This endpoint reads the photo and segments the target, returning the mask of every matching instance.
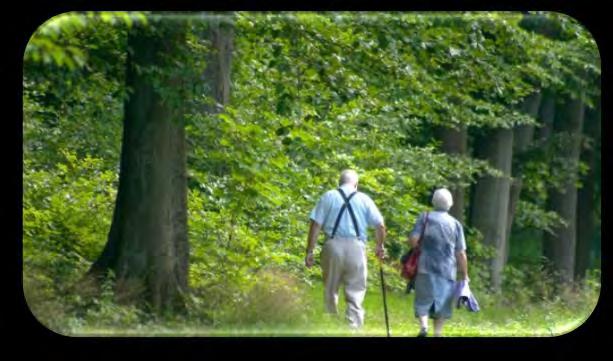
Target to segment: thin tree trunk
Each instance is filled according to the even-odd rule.
[[[209,87],[210,94],[216,103],[213,107],[209,108],[207,112],[214,113],[218,113],[222,111],[223,105],[228,104],[230,98],[232,53],[233,51],[234,31],[228,15],[219,15],[208,19],[208,28],[203,37],[210,39],[211,47],[207,60],[207,66],[203,75],[203,80]]]
[[[164,80],[156,87],[151,77],[146,70],[156,67],[168,69],[166,57],[176,52],[184,37],[184,29],[178,25],[169,30],[165,26],[153,31],[136,26],[129,32],[126,85],[131,91],[124,107],[124,123],[119,184],[112,224],[106,245],[101,255],[92,266],[90,273],[99,274],[109,270],[114,271],[117,281],[117,298],[132,301],[146,300],[157,311],[180,308],[182,304],[182,294],[188,287],[188,261],[186,171],[185,136],[181,104],[168,99],[163,100],[159,90],[160,86],[169,88],[176,86],[173,79]]]
[[[471,224],[482,233],[484,244],[495,248],[496,252],[490,263],[491,286],[496,290],[500,289],[502,281],[502,270],[506,245],[506,231],[510,184],[510,176],[512,155],[513,135],[513,129],[495,129],[488,132],[486,136],[479,140],[476,148],[477,157],[487,160],[492,167],[498,169],[503,173],[503,177],[484,176],[479,179],[474,189],[473,201],[471,215]]]
[[[550,137],[553,129],[553,125],[555,116],[555,94],[550,90],[544,90],[541,102],[538,113],[538,116],[541,121],[541,125],[538,129],[535,135],[535,140],[539,142],[543,142],[547,141]]]
[[[589,265],[590,254],[593,238],[595,233],[596,215],[595,211],[596,205],[595,187],[596,179],[596,174],[595,170],[597,154],[596,153],[596,143],[599,142],[601,129],[601,117],[600,107],[593,109],[586,110],[585,123],[585,135],[591,138],[592,144],[588,147],[583,149],[580,159],[588,165],[589,171],[582,178],[582,187],[578,192],[578,205],[576,221],[577,223],[577,242],[576,255],[575,276],[580,279],[584,277]]]
[[[545,90],[543,94],[538,116],[540,121],[540,126],[535,136],[535,142],[539,143],[540,146],[544,146],[550,140],[553,128],[556,110],[555,103],[555,94],[550,90]],[[553,247],[549,238],[544,235],[543,234],[542,247],[543,256],[549,260],[553,260],[554,255]]]
[[[507,224],[506,229],[506,237],[507,241],[503,259],[503,264],[507,264],[511,246],[511,234],[513,222],[522,187],[522,171],[519,164],[515,164],[512,169],[512,175],[513,179],[511,184]],[[514,128],[513,143],[513,157],[518,158],[527,150],[532,143],[534,135],[534,125],[522,125]],[[538,112],[542,97],[540,90],[526,98],[521,107],[523,112],[535,118],[538,116]]]
[[[436,130],[437,139],[441,140],[441,150],[446,153],[452,155],[465,155],[467,147],[467,127],[464,125],[460,125],[458,129],[446,127],[438,127]],[[453,205],[449,213],[462,223],[464,223],[465,219],[464,208],[465,210],[465,191],[464,187],[458,186],[453,186],[449,188],[453,198]]]
[[[566,178],[561,189],[551,189],[549,195],[549,208],[557,213],[567,222],[567,226],[558,226],[553,229],[553,235],[547,233],[545,237],[553,251],[553,266],[560,273],[561,281],[569,282],[573,280],[575,269],[576,235],[577,189],[576,185],[582,127],[584,115],[584,104],[582,99],[573,99],[566,102],[556,116],[556,125],[553,131],[568,138],[567,142],[559,149],[558,154],[571,169],[571,173]]]
[[[223,112],[225,105],[229,104],[231,93],[231,69],[233,53],[234,31],[231,14],[223,14],[209,15],[206,16],[207,28],[199,35],[210,42],[210,47],[206,57],[206,67],[201,77],[201,81],[206,87],[206,94],[212,102],[203,104],[202,112],[211,115],[215,115]],[[208,165],[210,173],[218,176],[222,176],[228,173],[227,165],[219,163],[216,167]],[[207,135],[213,137],[213,139],[220,139],[222,135],[220,127],[215,127],[212,134]],[[216,120],[214,117],[210,119],[214,125]],[[201,162],[203,159],[193,159],[197,162]]]

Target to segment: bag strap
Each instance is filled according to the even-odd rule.
[[[424,225],[420,234],[420,236],[418,240],[417,246],[418,248],[421,244],[428,222],[428,220],[429,212],[426,212],[425,220]]]
[[[359,238],[359,231],[357,226],[357,222],[352,208],[350,202],[349,202],[354,195],[357,194],[357,191],[351,194],[347,197],[340,187],[338,190],[342,197],[344,201],[344,203],[340,210],[338,215],[330,238],[334,238],[341,218],[345,209],[348,209],[356,232],[357,237]]]

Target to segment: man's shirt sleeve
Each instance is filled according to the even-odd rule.
[[[367,196],[368,202],[367,200],[368,218],[368,222],[371,227],[375,227],[380,225],[384,223],[384,219],[379,210],[373,201],[368,197]]]
[[[327,212],[329,200],[328,199],[327,194],[324,194],[320,199],[317,204],[313,209],[310,215],[310,219],[314,221],[320,225],[322,227],[324,223],[326,218]]]

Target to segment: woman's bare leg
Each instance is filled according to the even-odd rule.
[[[445,320],[443,317],[438,318],[434,319],[434,336],[436,337],[440,337],[442,333],[442,330]]]
[[[419,316],[420,330],[420,335],[423,334],[425,335],[427,333],[428,327],[428,315],[424,315],[426,316]]]

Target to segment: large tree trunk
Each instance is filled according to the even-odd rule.
[[[513,179],[511,184],[509,204],[506,232],[506,238],[507,240],[503,258],[503,264],[507,263],[510,251],[511,245],[510,237],[515,213],[520,196],[522,185],[522,171],[519,163],[512,166],[512,175]],[[534,125],[522,125],[514,128],[513,143],[513,158],[519,158],[528,149],[532,142],[534,135]],[[538,112],[541,101],[541,92],[539,91],[531,95],[525,99],[521,106],[521,111],[535,118],[538,116]]]
[[[558,150],[558,156],[562,157],[571,170],[560,189],[551,189],[549,195],[549,209],[555,211],[566,221],[568,225],[554,227],[553,234],[546,234],[545,238],[552,251],[552,259],[554,267],[560,273],[561,281],[571,282],[574,276],[576,243],[576,233],[577,189],[576,185],[582,127],[584,115],[584,104],[581,98],[566,101],[560,110],[556,112],[556,119],[554,127],[555,133],[564,136],[569,140]]]
[[[467,129],[465,125],[460,125],[458,129],[446,127],[438,127],[436,130],[437,139],[441,140],[441,150],[446,153],[452,155],[465,155],[467,147]],[[465,219],[464,213],[465,205],[465,188],[460,186],[450,187],[450,189],[453,199],[453,205],[450,210],[450,214],[463,224]]]
[[[582,178],[582,188],[578,190],[577,229],[577,240],[576,255],[575,276],[580,279],[584,277],[585,273],[589,266],[590,254],[593,238],[595,233],[596,217],[596,213],[595,209],[597,200],[595,195],[597,151],[596,145],[600,141],[601,123],[601,118],[600,105],[595,109],[586,110],[584,132],[585,135],[591,139],[591,144],[582,151],[580,159],[588,165],[589,171]]]
[[[136,26],[129,32],[126,85],[131,91],[123,107],[125,112],[119,183],[113,219],[107,243],[101,255],[91,268],[91,273],[100,274],[107,270],[114,271],[117,281],[117,296],[132,301],[145,300],[157,311],[175,309],[182,306],[182,294],[188,288],[188,259],[189,251],[187,233],[186,162],[184,125],[182,110],[176,99],[163,99],[159,88],[173,89],[175,79],[167,79],[156,85],[154,80],[147,70],[156,67],[169,70],[168,58],[175,54],[184,38],[184,30],[179,24],[173,24],[172,28],[162,25],[154,31]]]
[[[484,237],[484,244],[495,248],[496,254],[491,260],[490,268],[491,286],[496,290],[500,289],[502,278],[502,272],[504,257],[504,251],[506,247],[506,231],[510,184],[510,176],[512,155],[513,135],[513,129],[495,129],[487,132],[486,136],[479,139],[476,148],[477,157],[488,161],[490,165],[503,173],[503,177],[484,176],[479,179],[474,189],[473,201],[471,215],[471,224],[479,230]]]

